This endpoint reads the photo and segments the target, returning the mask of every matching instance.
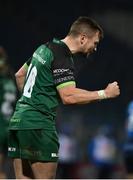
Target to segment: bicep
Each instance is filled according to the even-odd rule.
[[[28,67],[29,66],[25,63],[16,73],[15,76],[17,77],[15,78],[20,77],[25,77],[27,73]]]

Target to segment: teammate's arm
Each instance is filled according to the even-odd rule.
[[[106,90],[94,91],[89,91],[77,88],[76,87],[73,83],[73,85],[69,85],[62,87],[57,87],[59,93],[63,103],[66,104],[84,104],[89,103],[93,101],[109,98],[113,98],[119,95],[120,94],[120,90],[117,82],[112,82],[114,83],[108,84],[108,86],[104,89]]]
[[[29,65],[31,61],[31,59],[29,59],[15,74],[16,81],[18,89],[21,91],[22,91],[24,85],[25,79],[28,69]]]

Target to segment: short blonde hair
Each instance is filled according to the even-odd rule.
[[[87,34],[88,36],[92,36],[92,34],[93,34],[98,31],[99,31],[100,40],[101,39],[102,39],[104,35],[103,34],[103,30],[97,22],[93,19],[85,16],[83,16],[79,17],[76,21],[74,21],[70,28],[68,35],[76,36],[80,34]]]

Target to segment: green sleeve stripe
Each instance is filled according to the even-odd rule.
[[[62,88],[66,86],[74,84],[75,85],[76,84],[75,81],[68,81],[70,82],[66,82],[61,84],[56,87],[58,89]]]
[[[29,67],[26,62],[23,66],[25,70],[28,70],[28,66]]]

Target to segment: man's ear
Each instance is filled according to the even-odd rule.
[[[83,44],[85,42],[86,36],[87,35],[82,34],[81,37],[81,44]]]

